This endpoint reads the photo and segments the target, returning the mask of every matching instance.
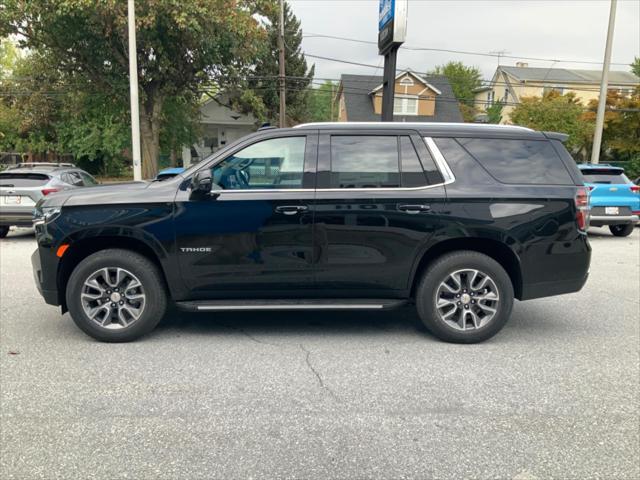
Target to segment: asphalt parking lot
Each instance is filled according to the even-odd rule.
[[[151,336],[131,344],[100,344],[84,335],[68,317],[41,301],[32,279],[30,256],[36,245],[30,230],[15,231],[0,243],[0,385],[1,389],[0,478],[247,478],[284,477],[307,478],[555,478],[640,479],[640,228],[629,238],[613,238],[606,229],[594,229],[590,239],[594,250],[590,281],[580,293],[516,304],[510,324],[497,336],[484,344],[465,346],[442,343],[425,333],[411,308],[385,313],[171,314]]]

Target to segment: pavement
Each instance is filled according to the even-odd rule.
[[[101,344],[86,336],[57,308],[45,305],[35,289],[29,260],[36,243],[30,230],[16,230],[0,242],[0,477],[4,479],[71,478],[197,479],[206,478],[366,478],[635,479],[640,478],[640,232],[639,228],[629,238],[613,238],[606,229],[592,229],[593,256],[590,280],[580,293],[516,303],[510,322],[498,336],[482,344],[466,346],[438,342],[422,328],[412,308],[377,313],[286,313],[170,314],[154,333],[133,344]]]

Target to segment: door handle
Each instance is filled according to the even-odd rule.
[[[276,207],[275,211],[278,213],[281,213],[285,215],[294,215],[308,210],[308,206],[297,205],[295,206],[280,206]]]
[[[429,211],[432,208],[428,205],[423,205],[425,204],[417,205],[406,204],[402,204],[397,206],[398,210],[403,211],[410,214],[416,214]]]

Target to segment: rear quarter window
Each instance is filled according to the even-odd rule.
[[[615,169],[582,169],[581,171],[585,182],[597,184],[626,184],[631,183],[630,181],[622,171]]]
[[[502,183],[513,184],[568,185],[573,185],[574,183],[567,169],[549,141],[541,140],[497,139],[481,138],[457,138],[458,143],[470,153],[486,170],[489,174]]]
[[[5,173],[0,173],[0,187],[37,187],[46,184],[50,179],[49,175],[32,173],[13,173],[7,172]]]

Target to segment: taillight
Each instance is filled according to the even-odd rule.
[[[586,231],[589,225],[589,189],[586,187],[578,187],[575,197],[576,215],[576,220],[578,229],[582,231]]]
[[[44,188],[46,189],[42,189],[42,194],[46,196],[46,195],[60,191],[60,189],[56,188]]]
[[[640,186],[636,185],[631,185],[630,188],[631,192],[638,193],[640,193]]]

